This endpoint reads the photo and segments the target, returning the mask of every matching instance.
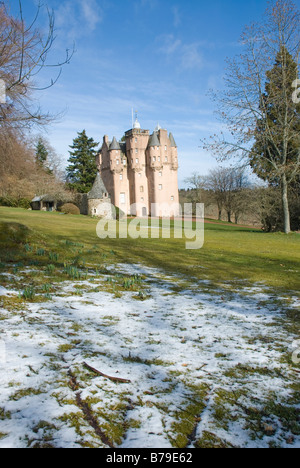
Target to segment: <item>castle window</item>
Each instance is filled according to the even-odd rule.
[[[161,160],[161,158],[159,156],[158,159],[159,163]]]
[[[136,159],[136,164],[140,163],[139,162],[139,159],[137,157]]]
[[[161,189],[162,191],[163,187],[160,183],[159,188],[160,191]]]
[[[136,148],[135,153],[138,154],[138,149],[137,150]]]
[[[165,160],[165,162],[168,162],[168,157],[166,155]]]
[[[118,166],[120,161],[118,159],[117,161],[116,159],[116,163]]]
[[[165,151],[167,151],[167,146],[165,146]]]
[[[171,196],[171,201],[174,201],[174,196]]]
[[[123,160],[123,165],[126,166],[126,159]]]
[[[137,141],[137,137],[135,137],[135,141],[137,144],[138,139]]]
[[[144,187],[142,186],[140,186],[140,192],[143,193],[144,191]]]
[[[123,180],[123,176],[124,175],[120,174],[120,180]]]
[[[153,160],[153,162],[156,162],[156,157],[154,155]]]
[[[120,204],[125,204],[126,202],[126,197],[125,193],[120,193]]]
[[[141,201],[142,202],[144,202],[144,198],[142,196]]]
[[[159,177],[162,177],[162,172],[159,172]]]

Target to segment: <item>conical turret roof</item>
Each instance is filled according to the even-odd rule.
[[[169,137],[171,143],[171,147],[176,147],[177,149],[177,146],[174,138],[172,132],[171,134],[170,132]]]
[[[148,147],[161,146],[160,141],[159,143],[158,133],[156,132],[154,132],[150,138],[149,140]]]
[[[120,150],[121,148],[120,149],[120,145],[117,141],[115,137],[113,137],[113,139],[109,147],[109,150]]]
[[[107,193],[107,189],[106,188],[99,172],[98,172],[93,186],[91,190],[88,194],[88,199],[100,199],[104,198],[104,194]]]

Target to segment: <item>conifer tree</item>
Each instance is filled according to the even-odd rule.
[[[73,145],[69,147],[73,151],[69,151],[70,157],[68,161],[70,165],[66,168],[67,174],[67,184],[69,189],[82,193],[87,193],[91,190],[97,174],[96,155],[95,149],[99,144],[92,139],[94,138],[88,138],[85,129],[80,133],[78,133],[78,137],[73,140]]]
[[[39,165],[44,166],[48,158],[49,153],[44,144],[42,139],[40,137],[36,145],[36,161]]]
[[[272,185],[280,187],[282,192],[282,202],[287,232],[290,228],[290,215],[288,195],[289,189],[299,174],[300,169],[299,162],[300,140],[300,104],[293,102],[291,95],[293,83],[298,75],[298,69],[297,64],[286,48],[282,46],[276,57],[274,67],[266,73],[267,79],[265,87],[265,92],[262,96],[260,106],[262,118],[258,120],[255,135],[255,140],[250,157],[250,165],[258,176]]]

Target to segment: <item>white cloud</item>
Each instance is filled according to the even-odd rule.
[[[98,24],[102,22],[103,16],[103,12],[96,0],[79,0],[81,11],[82,9],[83,16],[88,26],[92,31],[96,28]]]
[[[56,26],[67,31],[67,35],[73,40],[94,31],[98,25],[103,21],[103,11],[97,0],[66,0],[68,1],[61,2],[55,13]]]
[[[203,43],[198,42],[187,44],[183,43],[181,40],[176,38],[173,34],[166,34],[168,35],[163,35],[156,39],[161,43],[161,45],[158,50],[162,53],[166,55],[168,59],[173,59],[174,63],[176,63],[179,69],[187,70],[188,69],[202,68],[204,64],[203,55],[201,51],[199,50]]]
[[[174,6],[173,8],[172,6],[173,20],[174,27],[178,27],[181,23],[181,18],[178,6]]]
[[[191,44],[185,45],[182,48],[181,64],[184,69],[188,69],[201,68],[203,67],[203,57],[202,53],[198,50],[199,48],[199,44],[195,43]]]

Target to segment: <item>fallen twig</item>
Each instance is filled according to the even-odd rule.
[[[82,364],[89,370],[95,373],[96,374],[108,379],[114,382],[125,383],[131,383],[131,381],[129,380],[115,377],[109,376],[103,373],[92,367],[85,362]]]

